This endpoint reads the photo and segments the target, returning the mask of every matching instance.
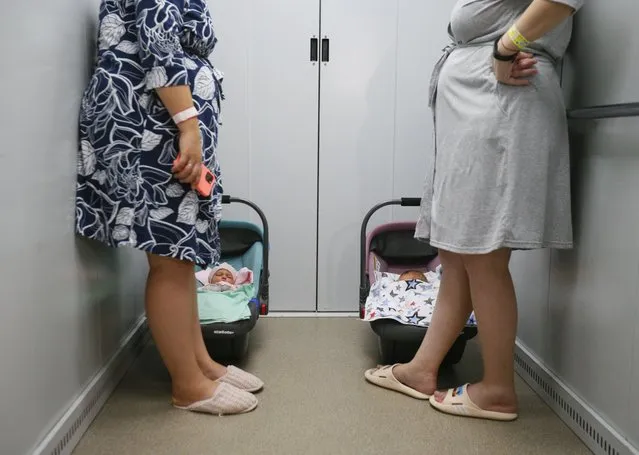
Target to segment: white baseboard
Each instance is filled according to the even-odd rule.
[[[518,340],[515,356],[515,364],[518,375],[529,385],[583,442],[595,455],[639,455],[639,448],[632,446],[627,439],[601,418],[588,404],[569,389],[560,379],[544,366],[542,362],[522,344]]]
[[[145,317],[142,317],[123,340],[119,348],[107,363],[99,371],[80,395],[71,405],[62,417],[38,445],[32,455],[70,455],[115,388],[140,352],[148,339],[148,331]]]
[[[348,317],[359,317],[359,314],[356,312],[293,312],[284,312],[270,311],[268,315],[260,317],[271,318],[325,318]]]

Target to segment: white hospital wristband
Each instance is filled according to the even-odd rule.
[[[198,110],[194,107],[190,107],[174,115],[172,118],[175,124],[177,125],[189,119],[197,116],[198,114]]]

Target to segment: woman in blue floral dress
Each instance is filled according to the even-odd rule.
[[[221,76],[208,60],[216,42],[211,17],[204,0],[101,0],[97,60],[93,75],[83,96],[81,105],[76,204],[76,229],[79,234],[114,247],[127,246],[146,251],[150,269],[147,281],[146,304],[147,317],[155,341],[172,378],[173,405],[188,410],[221,414],[248,412],[258,406],[254,394],[263,384],[258,378],[232,366],[225,368],[210,358],[204,344],[197,315],[194,264],[207,265],[217,263],[219,255],[218,223],[221,211],[220,169],[215,154],[221,98]],[[211,195],[203,198],[193,188],[200,175],[201,162],[218,178]]]

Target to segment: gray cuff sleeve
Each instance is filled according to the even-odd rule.
[[[556,3],[559,3],[564,4],[571,7],[576,11],[577,11],[584,5],[585,1],[586,0],[550,0]]]

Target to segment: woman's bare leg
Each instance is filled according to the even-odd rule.
[[[509,268],[510,250],[504,249],[484,255],[464,255],[464,262],[469,276],[471,295],[479,330],[479,338],[481,343],[484,369],[484,376],[481,382],[469,386],[468,393],[474,403],[481,408],[487,410],[512,413],[517,411],[517,401],[514,385],[514,351],[517,326],[517,308],[515,291]],[[436,400],[443,401],[444,393],[436,393]]]
[[[193,280],[193,263],[147,254],[150,269],[147,280],[145,305],[148,322],[153,337],[162,358],[172,378],[172,395],[175,404],[183,406],[212,396],[217,386],[213,381],[205,376],[198,364],[195,350],[194,325],[194,310],[195,290]]]
[[[472,310],[471,298],[467,273],[461,256],[457,254],[440,250],[440,256],[443,273],[441,285],[430,326],[418,351],[412,361],[404,365],[399,365],[393,369],[393,373],[399,381],[425,394],[431,394],[436,390],[438,372],[442,361],[461,332],[469,317]]]
[[[203,338],[202,331],[198,315],[196,285],[195,279],[192,272],[193,280],[192,289],[193,299],[192,306],[193,304],[194,342],[194,347],[196,359],[198,365],[205,376],[212,380],[216,380],[225,374],[226,374],[226,367],[216,362],[210,357]]]

